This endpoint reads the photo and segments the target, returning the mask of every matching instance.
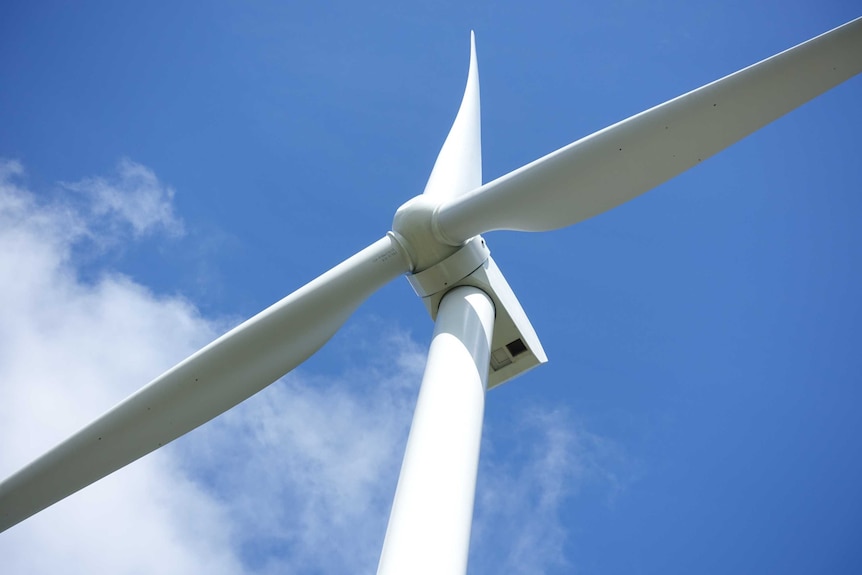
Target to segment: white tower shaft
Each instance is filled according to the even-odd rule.
[[[443,575],[462,574],[466,572],[488,371],[495,311],[491,298],[475,287],[461,286],[447,293],[441,302],[394,500],[378,569],[378,575],[426,574]]]

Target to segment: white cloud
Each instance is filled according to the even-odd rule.
[[[612,499],[624,488],[613,470],[626,465],[626,457],[614,443],[584,429],[564,408],[551,409],[532,407],[524,410],[506,431],[495,433],[497,441],[506,441],[515,448],[508,458],[495,457],[493,445],[483,445],[484,454],[476,500],[476,523],[470,562],[482,562],[484,572],[526,575],[573,571],[566,550],[570,526],[564,523],[560,512],[586,484],[597,486]]]
[[[110,178],[100,177],[89,177],[76,182],[61,184],[63,188],[83,194],[89,199],[90,216],[103,219],[114,224],[122,223],[131,226],[135,235],[139,236],[159,231],[174,235],[183,233],[183,223],[174,215],[172,201],[175,192],[172,188],[161,183],[151,169],[128,159],[122,159],[118,164],[115,176]]]
[[[126,277],[107,273],[92,285],[79,281],[70,255],[75,242],[90,234],[86,214],[59,203],[40,204],[34,195],[15,183],[24,175],[19,163],[0,163],[0,301],[4,302],[0,337],[0,473],[7,474],[82,425],[213,335],[210,323],[199,317],[193,307],[181,299],[158,297]],[[170,456],[161,454],[145,459],[2,534],[0,548],[4,573],[186,572],[202,567],[213,573],[239,572],[239,562],[231,554],[224,522],[216,520],[222,509],[177,470]],[[201,521],[202,531],[187,519],[193,515]]]
[[[146,457],[0,535],[0,562],[7,573],[180,573],[371,572],[375,568],[425,354],[405,333],[367,323],[350,336],[353,342],[386,338],[398,361],[353,366],[336,377],[319,377],[300,370],[166,449]],[[224,320],[204,317],[187,300],[157,295],[129,278],[106,270],[88,282],[80,280],[74,254],[79,242],[126,242],[130,225],[136,238],[152,232],[176,233],[182,227],[171,206],[171,191],[147,168],[124,159],[114,179],[94,177],[64,186],[82,193],[83,202],[41,201],[21,184],[25,174],[20,163],[0,160],[0,301],[5,302],[0,328],[0,476],[10,473],[214,337]],[[513,572],[537,572],[565,563],[565,529],[557,512],[584,479],[604,473],[595,456],[599,439],[573,430],[571,417],[563,412],[534,409],[523,413],[522,433],[507,439],[524,448],[517,466],[500,460],[486,444],[471,572],[497,572],[501,566]]]

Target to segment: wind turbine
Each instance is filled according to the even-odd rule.
[[[252,395],[304,361],[329,339],[363,300],[388,281],[405,272],[437,322],[380,565],[380,573],[465,570],[484,391],[546,360],[541,345],[479,234],[498,229],[544,231],[573,224],[625,202],[689,168],[801,104],[862,71],[862,20],[858,19],[795,48],[593,134],[483,186],[481,182],[478,74],[474,48],[464,100],[424,192],[397,211],[391,233],[191,356],[73,436],[0,484],[0,529],[7,528],[205,422]]]

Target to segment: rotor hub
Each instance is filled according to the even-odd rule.
[[[392,225],[393,235],[404,251],[411,264],[413,273],[419,273],[441,262],[459,250],[462,245],[452,245],[445,240],[436,225],[436,214],[440,199],[426,195],[420,195],[413,198],[398,208],[395,214]]]

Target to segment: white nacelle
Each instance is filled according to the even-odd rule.
[[[437,264],[421,272],[407,276],[414,290],[422,299],[432,318],[435,320],[442,296],[454,287],[467,285],[479,288],[492,298],[496,311],[488,379],[488,389],[495,387],[538,365],[547,362],[547,358],[534,329],[504,276],[492,258],[483,238],[476,235],[456,252]]]

